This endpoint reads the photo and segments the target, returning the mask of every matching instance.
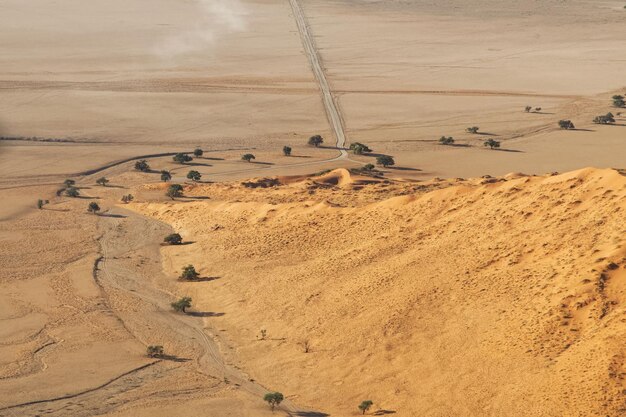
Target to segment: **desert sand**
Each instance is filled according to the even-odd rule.
[[[369,415],[417,416],[620,416],[626,414],[624,195],[626,191],[626,111],[612,107],[611,96],[625,93],[626,9],[617,1],[401,0],[231,0],[31,1],[3,0],[0,11],[0,237],[0,417],[45,416],[340,416],[359,415],[358,403],[373,400]],[[393,155],[396,165],[365,172],[359,169],[380,155]],[[262,399],[267,391],[281,391],[286,398],[274,413]],[[174,163],[172,155],[199,148],[205,153],[186,164]],[[194,302],[186,314],[173,312],[169,303],[188,295]],[[193,263],[201,278],[191,282],[178,279],[183,267]],[[164,193],[172,182],[184,185],[183,198],[169,199]],[[162,238],[175,231],[183,235],[184,245],[164,246]],[[374,150],[359,156],[343,148],[357,141]],[[81,196],[67,197],[63,180],[74,179]],[[148,345],[163,345],[165,356],[152,358],[145,354]],[[614,112],[614,124],[594,125],[593,117]],[[314,133],[325,137],[322,147],[306,146]],[[558,120],[572,120],[577,129],[560,130]],[[146,158],[151,170],[142,173],[132,167]],[[192,168],[203,176],[197,183],[185,177]],[[454,146],[439,145],[440,136],[453,136]],[[483,146],[486,139],[501,141],[499,150]],[[172,172],[170,184],[160,181],[161,170]],[[98,216],[86,211],[91,202],[100,205]],[[240,160],[246,152],[256,155],[251,163]],[[119,201],[127,193],[135,197],[129,205]],[[111,180],[107,187],[95,183],[101,176]],[[283,156],[283,146],[292,146],[292,156]],[[37,199],[50,201],[38,211]],[[477,135],[465,130],[479,125]]]

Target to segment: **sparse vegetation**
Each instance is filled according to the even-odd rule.
[[[91,213],[96,214],[100,211],[100,206],[95,202],[90,202],[88,206],[88,207],[87,211]]]
[[[188,171],[187,178],[192,180],[195,181],[200,181],[200,180],[202,176],[199,171],[194,170]]]
[[[540,107],[536,107],[534,110],[534,112],[539,112],[543,109]]]
[[[311,345],[310,340],[306,339],[304,339],[299,343],[305,353],[309,353],[311,349]]]
[[[613,106],[619,108],[626,107],[626,102],[624,96],[620,95],[614,95],[613,97],[612,95],[613,102]]]
[[[65,187],[67,188],[71,187],[75,185],[75,180],[70,179],[66,179],[64,182]]]
[[[375,165],[374,165],[370,163],[367,164],[363,166],[363,170],[367,171],[371,171],[375,169]]]
[[[321,135],[313,135],[315,136],[311,136],[308,141],[308,144],[313,146],[318,147],[324,142],[324,140]]]
[[[106,186],[110,181],[106,178],[104,177],[102,177],[98,179],[97,178],[96,183],[102,186]]]
[[[562,129],[575,129],[575,127],[571,120],[560,120],[558,123],[559,127]]]
[[[245,161],[250,162],[254,159],[256,159],[254,155],[249,153],[247,154],[242,155],[241,159]]]
[[[147,347],[146,352],[147,356],[151,358],[160,358],[164,356],[164,350],[163,346],[159,345],[151,345]]]
[[[292,148],[288,146],[284,146],[282,151],[285,156],[290,156],[292,151]]]
[[[492,149],[500,148],[500,142],[493,139],[489,139],[485,141],[483,145]]]
[[[266,340],[267,336],[267,330],[265,329],[261,329],[260,332],[260,336],[261,340]]]
[[[129,194],[122,196],[121,201],[125,204],[127,204],[134,200],[134,199],[133,195]]]
[[[369,400],[364,400],[358,405],[359,411],[360,409],[363,415],[372,407],[373,403],[373,401]]]
[[[180,279],[188,280],[192,280],[198,278],[200,274],[196,271],[194,266],[192,265],[188,265],[184,267],[180,276]]]
[[[183,164],[192,161],[193,159],[190,155],[183,153],[178,153],[173,157],[173,161],[178,163]]]
[[[80,196],[80,192],[79,192],[78,188],[72,186],[68,188],[65,191],[66,196],[74,198]]]
[[[172,178],[172,176],[170,172],[165,170],[162,170],[161,173],[161,181],[166,182],[170,181]]]
[[[525,108],[525,112],[529,113],[532,109],[532,106],[526,106]]]
[[[376,158],[376,163],[385,167],[396,165],[394,160],[393,157],[386,155],[381,155]]]
[[[181,235],[177,233],[174,233],[169,235],[164,238],[164,242],[169,244],[172,245],[177,245],[181,244],[183,239]]]
[[[596,116],[593,121],[594,123],[599,124],[610,124],[615,123],[614,115],[610,112],[605,115]]]
[[[193,151],[193,155],[196,157],[202,157],[203,155],[203,150],[199,148],[197,148]]]
[[[175,311],[185,313],[187,308],[191,308],[192,304],[192,300],[191,297],[183,297],[178,300],[172,303],[171,302],[171,306]]]
[[[41,210],[41,208],[42,210],[44,205],[49,204],[49,200],[38,199],[37,204],[37,208]]]
[[[439,139],[439,143],[443,145],[451,145],[455,143],[455,141],[453,137],[447,137],[443,136]]]
[[[168,188],[165,194],[173,200],[178,197],[182,197],[183,195],[183,189],[182,185],[178,184],[173,184],[168,187]]]
[[[264,397],[264,401],[266,401],[269,405],[272,411],[274,411],[275,407],[279,405],[284,399],[284,397],[282,393],[278,392],[272,392],[270,393],[266,393]]]
[[[466,132],[473,134],[477,134],[479,130],[479,127],[475,126],[471,127],[466,128]]]
[[[353,153],[359,155],[364,153],[368,153],[372,152],[372,148],[371,150],[367,145],[357,142],[355,142],[350,145],[349,149],[353,151]]]
[[[147,161],[145,160],[140,160],[135,163],[135,170],[137,170],[143,172],[148,172],[150,169],[150,167]]]

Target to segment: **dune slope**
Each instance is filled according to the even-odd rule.
[[[625,414],[626,278],[625,216],[626,177],[614,170],[586,169],[559,175],[530,177],[517,174],[498,179],[436,181],[426,184],[354,180],[344,170],[301,181],[276,181],[266,188],[218,184],[194,186],[187,194],[210,197],[205,201],[133,204],[133,209],[171,224],[194,244],[162,249],[165,270],[174,278],[185,264],[193,263],[202,275],[219,278],[201,283],[179,283],[179,292],[192,296],[199,310],[221,312],[223,316],[206,319],[207,325],[223,330],[231,344],[223,350],[263,384],[333,415],[358,414],[356,406],[362,399],[372,399],[376,410],[395,411],[397,416],[616,416]],[[258,334],[262,328],[268,331],[265,340]]]

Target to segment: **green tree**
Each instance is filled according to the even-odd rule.
[[[187,178],[192,180],[195,181],[200,181],[200,180],[202,176],[199,172],[195,170],[188,171]]]
[[[575,129],[575,127],[571,120],[560,120],[558,123],[559,127],[562,129]]]
[[[159,345],[151,345],[147,347],[146,353],[148,357],[153,358],[160,358],[164,356],[164,350],[163,346]]]
[[[172,178],[172,176],[170,172],[165,170],[162,170],[161,173],[161,181],[166,182],[170,181]]]
[[[308,141],[308,144],[313,146],[318,147],[324,142],[324,140],[321,135],[313,135],[315,136],[311,136]]]
[[[171,306],[175,311],[180,312],[186,313],[186,308],[191,308],[192,304],[192,299],[189,297],[183,297],[178,300],[172,303],[171,302]]]
[[[95,202],[90,202],[88,206],[88,212],[95,214],[100,211],[100,209],[99,205]]]
[[[181,244],[183,239],[181,235],[177,233],[174,233],[169,235],[164,238],[164,242],[169,244],[172,245],[177,245]]]
[[[196,148],[193,153],[195,157],[201,157],[203,154],[203,150],[199,148]]]
[[[443,145],[450,145],[454,144],[455,140],[454,141],[453,137],[447,137],[443,136],[439,139],[439,143]]]
[[[140,160],[135,163],[135,170],[137,170],[143,172],[148,172],[150,169],[150,167],[147,161],[145,160]]]
[[[270,392],[265,394],[264,399],[269,405],[270,406],[272,411],[274,411],[275,407],[279,405],[284,399],[284,397],[282,393],[278,392]]]
[[[178,153],[173,157],[173,161],[182,164],[192,161],[193,159],[192,157],[184,153]]]
[[[478,133],[479,129],[479,127],[475,126],[471,127],[466,128],[466,132],[474,134]]]
[[[353,151],[354,154],[358,154],[359,155],[364,153],[368,153],[372,152],[372,148],[371,150],[367,145],[357,142],[355,142],[350,145],[349,149]]]
[[[381,155],[376,158],[376,163],[385,167],[396,165],[394,160],[393,157],[386,155]]]
[[[104,177],[102,177],[98,179],[97,178],[96,183],[102,186],[106,186],[110,181],[106,178]]]
[[[133,195],[129,194],[122,196],[121,201],[126,204],[130,203],[134,199]]]
[[[76,182],[75,181],[75,180],[70,179],[66,179],[64,182],[65,187],[68,188],[74,186]]]
[[[614,115],[610,112],[605,115],[597,116],[594,118],[593,122],[597,124],[610,124],[615,123]]]
[[[181,197],[183,194],[183,189],[182,185],[178,184],[173,184],[168,187],[166,194],[169,197],[173,200],[178,197]]]
[[[375,166],[373,164],[369,163],[363,166],[363,170],[370,171],[374,170]]]
[[[624,96],[620,95],[615,95],[611,98],[613,99],[613,106],[620,108],[626,106],[626,102]]]
[[[251,162],[251,160],[255,159],[255,156],[252,154],[249,153],[247,154],[242,155],[241,159],[247,161],[247,162]]]
[[[489,139],[483,143],[486,148],[487,146],[491,149],[499,148],[500,146],[500,142],[493,139]]]
[[[77,198],[80,194],[78,188],[71,186],[73,187],[70,187],[65,190],[65,194],[69,197]]]
[[[361,410],[363,415],[372,407],[373,403],[373,401],[369,400],[363,400],[358,406],[359,410]]]
[[[283,149],[283,154],[286,156],[290,156],[292,151],[292,148],[288,146],[284,146]]]
[[[188,280],[192,280],[198,278],[200,274],[196,271],[194,266],[192,265],[188,265],[184,267],[180,276],[180,279]]]

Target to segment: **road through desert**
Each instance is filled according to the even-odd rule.
[[[97,1],[1,0],[0,5],[0,205],[0,417],[10,417],[335,416],[361,415],[506,417],[626,416],[626,223],[626,110],[623,65],[626,60],[626,4],[615,1],[403,0],[119,0]],[[263,397],[276,391],[284,398],[274,409]],[[191,306],[177,312],[172,303],[189,296]],[[177,232],[183,243],[167,244],[164,239]],[[313,134],[324,137],[319,147],[307,144]],[[162,354],[148,355],[150,347],[162,346]],[[190,265],[198,275],[182,277]]]

